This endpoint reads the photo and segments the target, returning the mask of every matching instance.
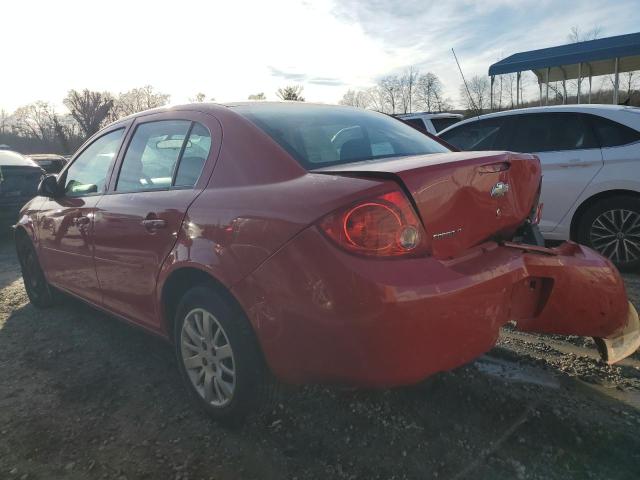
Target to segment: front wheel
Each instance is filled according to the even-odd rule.
[[[191,289],[184,296],[177,310],[174,333],[176,355],[183,380],[187,388],[198,405],[214,418],[220,420],[240,420],[252,411],[264,406],[268,398],[267,392],[271,382],[253,331],[246,317],[233,306],[214,289],[206,286],[199,286]]]
[[[579,220],[577,235],[578,242],[587,245],[612,261],[622,271],[632,271],[640,268],[640,199],[632,196],[618,196],[601,200],[589,207]]]
[[[31,241],[23,235],[17,239],[17,251],[24,284],[27,295],[31,303],[38,308],[48,308],[56,304],[53,290],[46,280],[34,247]]]

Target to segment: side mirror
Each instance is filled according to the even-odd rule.
[[[39,196],[43,196],[51,198],[55,198],[61,196],[62,192],[58,182],[57,176],[49,174],[44,176],[41,181],[38,187],[37,193]]]

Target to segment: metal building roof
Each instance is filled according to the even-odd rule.
[[[631,71],[640,69],[640,32],[541,49],[517,53],[506,58],[490,66],[489,71],[489,76],[531,70],[541,79],[546,79],[546,69],[550,68],[549,81],[559,81],[565,79],[578,78],[578,64],[582,64],[581,77],[613,74],[615,70],[615,58],[619,58],[619,72]]]

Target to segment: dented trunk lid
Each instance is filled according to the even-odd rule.
[[[392,177],[402,185],[411,196],[425,227],[428,242],[435,257],[442,259],[453,258],[473,246],[492,238],[510,239],[531,213],[538,196],[541,174],[540,162],[536,156],[506,152],[456,152],[352,163],[318,169],[313,172],[362,176]]]

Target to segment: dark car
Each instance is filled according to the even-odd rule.
[[[44,172],[38,165],[28,158],[16,152],[5,150],[0,151],[0,230],[5,230],[16,223],[21,207],[36,195],[38,184]]]
[[[540,182],[540,163],[532,155],[497,152],[451,152],[444,146],[389,116],[365,110],[290,102],[185,106],[139,113],[112,124],[87,141],[59,176],[46,176],[36,198],[24,207],[15,232],[26,291],[33,305],[47,308],[61,290],[172,342],[184,382],[199,404],[216,418],[239,416],[268,400],[269,371],[282,381],[293,383],[325,382],[381,388],[416,383],[428,376],[469,362],[494,347],[501,326],[513,319],[524,330],[597,337],[604,360],[616,362],[640,346],[640,328],[634,307],[628,303],[622,278],[610,262],[586,248],[568,242],[554,250],[522,242],[520,231],[533,228]]]
[[[48,173],[51,174],[59,173],[63,169],[67,162],[67,160],[63,156],[55,154],[32,154],[28,157],[40,166],[40,167]]]

